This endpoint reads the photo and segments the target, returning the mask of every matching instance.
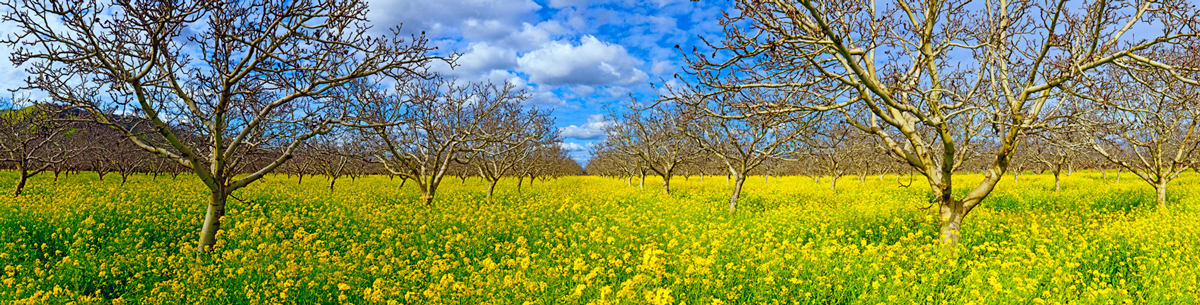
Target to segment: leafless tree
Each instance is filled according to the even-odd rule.
[[[487,201],[492,201],[495,187],[501,178],[514,174],[517,167],[536,156],[539,148],[545,145],[556,145],[559,140],[553,126],[553,119],[549,116],[550,112],[532,108],[527,108],[520,104],[518,99],[513,102],[501,103],[493,110],[485,115],[478,128],[482,140],[469,143],[463,150],[471,157],[469,163],[473,165],[483,179],[488,182],[487,193]]]
[[[389,173],[417,183],[425,205],[431,205],[437,189],[452,163],[468,163],[470,148],[490,142],[500,142],[504,140],[483,130],[483,124],[493,112],[511,105],[519,105],[529,97],[508,83],[501,85],[482,83],[459,85],[452,81],[435,80],[426,82],[414,82],[398,87],[392,92],[373,90],[363,90],[358,93],[366,105],[370,105],[372,115],[365,117],[364,124],[374,124],[369,128],[362,129],[375,144],[371,149],[372,161],[382,164]],[[395,125],[383,124],[387,122],[402,122]]]
[[[683,116],[682,108],[663,103],[646,109],[633,109],[622,114],[611,114],[613,123],[605,126],[606,134],[605,142],[607,146],[634,158],[640,166],[639,170],[644,183],[645,173],[647,169],[663,178],[663,193],[670,194],[670,182],[680,165],[690,161],[698,156],[701,149],[685,136],[685,121],[689,119]]]
[[[772,159],[777,159],[796,152],[799,146],[798,139],[811,131],[809,127],[820,121],[812,116],[796,112],[770,114],[744,115],[747,104],[757,103],[770,99],[794,98],[769,91],[761,90],[745,90],[738,92],[715,96],[706,99],[695,95],[686,95],[679,99],[686,107],[682,119],[685,129],[682,135],[694,141],[698,146],[719,159],[734,180],[728,210],[731,214],[736,211],[737,202],[748,173]],[[771,173],[765,171],[764,179]],[[685,100],[693,97],[697,100]]]
[[[838,109],[870,116],[846,115],[847,122],[878,137],[888,148],[926,178],[937,201],[943,245],[956,246],[962,220],[990,194],[1006,171],[1021,136],[1057,113],[1055,99],[1062,85],[1115,62],[1137,62],[1170,67],[1152,57],[1140,56],[1138,52],[1157,46],[1192,42],[1196,34],[1195,9],[1184,0],[1153,1],[1147,0],[1069,2],[1065,0],[999,1],[972,2],[968,0],[899,0],[880,3],[866,0],[740,0],[723,20],[725,39],[708,43],[715,52],[696,50],[687,54],[688,73],[715,94],[751,88],[768,88],[826,97],[825,101],[808,101],[804,104],[762,104],[763,112],[826,110]],[[984,150],[982,138],[995,138],[987,148],[991,161],[981,182],[957,199],[953,192],[953,174],[969,155]],[[1133,40],[1131,29],[1145,27],[1163,30]]]
[[[1152,186],[1156,192],[1156,203],[1161,208],[1167,205],[1167,184],[1190,167],[1200,147],[1200,136],[1193,134],[1200,121],[1200,107],[1195,100],[1200,91],[1196,84],[1180,81],[1177,75],[1186,72],[1188,77],[1195,77],[1195,72],[1172,71],[1149,65],[1124,64],[1105,71],[1104,75],[1080,82],[1079,89],[1071,91],[1078,97],[1091,101],[1098,110],[1084,117],[1088,122],[1088,132],[1082,133],[1087,139],[1090,147],[1111,162],[1133,173]],[[1194,54],[1160,53],[1163,62],[1173,63],[1194,57]]]
[[[368,36],[367,5],[365,1],[265,0],[115,1],[111,3],[91,1],[49,0],[34,1],[6,0],[0,3],[5,9],[2,20],[16,27],[6,42],[17,50],[10,56],[15,65],[26,65],[30,76],[24,89],[44,90],[53,101],[90,112],[95,121],[121,132],[129,142],[190,168],[212,193],[198,243],[197,257],[201,257],[214,242],[228,195],[283,165],[308,138],[328,132],[352,113],[334,97],[347,82],[376,74],[421,73],[432,58],[424,37],[401,38],[397,35]],[[233,169],[249,151],[268,148],[276,152],[274,159],[242,176]],[[136,117],[165,141],[160,146],[115,121],[118,114]]]
[[[0,162],[13,167],[18,176],[13,192],[13,196],[19,196],[30,178],[80,154],[82,149],[66,146],[70,142],[65,139],[75,136],[74,131],[60,116],[70,116],[61,109],[45,105],[29,105],[28,101],[23,99],[2,99],[0,103]]]

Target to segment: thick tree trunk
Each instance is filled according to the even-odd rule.
[[[208,252],[215,243],[215,237],[221,225],[221,219],[225,214],[226,203],[229,193],[222,190],[213,190],[210,195],[210,201],[208,205],[197,248],[197,258],[199,259],[203,254]]]
[[[335,178],[330,178],[329,181],[328,188],[330,192],[332,192],[334,191],[334,187],[336,180]]]
[[[422,198],[426,207],[431,206],[434,199],[435,193],[438,184],[432,184],[426,188],[422,188],[422,194],[421,198]]]
[[[23,188],[26,186],[28,177],[29,176],[26,170],[21,169],[19,173],[19,177],[13,194],[14,196],[18,196],[22,194]]]
[[[1166,194],[1167,186],[1165,182],[1155,184],[1156,196],[1156,201],[1157,207],[1161,209],[1166,207],[1167,201]]]
[[[1060,191],[1061,182],[1060,177],[1060,172],[1061,171],[1057,170],[1053,172],[1055,180],[1055,190],[1054,190],[1056,193]]]
[[[486,200],[487,198],[488,202],[492,202],[493,200],[493,195],[495,187],[499,179],[495,179],[490,181],[487,190],[487,195]]]
[[[301,185],[304,175],[303,173],[297,175],[298,177],[298,185]]]
[[[645,175],[644,174],[640,176],[639,189],[643,189],[644,190],[645,179]]]
[[[831,189],[832,191],[836,191],[836,187],[838,178],[837,176],[831,175]]]
[[[664,181],[663,184],[663,188],[664,194],[670,194],[670,178],[666,176],[663,177]]]
[[[736,210],[737,202],[740,196],[741,191],[745,180],[744,175],[735,180],[736,181],[732,193],[729,205],[729,210],[728,208],[729,213],[734,213]]]

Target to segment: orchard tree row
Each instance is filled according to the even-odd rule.
[[[685,73],[659,85],[657,98],[630,101],[627,111],[613,112],[605,142],[597,147],[588,172],[624,177],[662,176],[666,193],[673,177],[683,173],[713,174],[719,171],[735,180],[729,208],[733,211],[746,175],[781,173],[782,164],[794,164],[794,173],[830,175],[905,172],[917,173],[928,183],[940,221],[942,241],[951,248],[958,243],[961,221],[987,198],[1007,173],[1033,169],[1069,174],[1076,167],[1131,172],[1156,190],[1158,207],[1165,208],[1168,183],[1189,168],[1196,169],[1198,138],[1194,133],[1200,114],[1197,96],[1200,42],[1200,11],[1185,0],[1125,0],[1119,1],[1015,0],[981,1],[959,0],[740,0],[721,18],[722,36],[703,37],[704,45],[677,47],[686,62]],[[955,192],[953,176],[977,173],[965,192]]]
[[[440,61],[454,67],[458,54],[438,55],[423,35],[402,35],[400,28],[376,29],[366,18],[368,6],[365,1],[270,0],[98,1],[41,0],[37,1],[0,1],[1,19],[14,27],[3,41],[13,49],[10,59],[30,75],[20,91],[46,95],[31,105],[28,98],[16,98],[3,111],[5,161],[22,174],[16,193],[29,176],[48,170],[187,173],[211,192],[196,251],[200,257],[214,244],[230,194],[272,173],[326,176],[332,189],[338,177],[371,174],[391,175],[419,187],[424,204],[432,204],[439,185],[447,175],[476,174],[489,181],[489,196],[500,178],[511,177],[536,179],[578,173],[581,168],[563,152],[548,112],[523,105],[531,96],[508,83],[460,82],[429,71],[432,64]]]

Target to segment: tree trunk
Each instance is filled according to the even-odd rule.
[[[28,172],[22,167],[19,171],[19,176],[13,195],[18,196],[22,194],[23,189],[26,185],[28,177]]]
[[[298,185],[301,185],[304,175],[305,174],[302,173],[298,174]]]
[[[663,184],[663,188],[664,194],[670,194],[670,178],[666,176],[663,176],[664,181]]]
[[[524,176],[518,175],[518,181],[516,189],[519,195],[521,193],[521,189]]]
[[[941,218],[940,225],[941,241],[943,245],[949,248],[956,248],[959,241],[960,235],[961,222],[965,216],[961,202],[956,201],[950,198],[948,193],[940,204],[940,214]],[[951,202],[944,202],[948,200]]]
[[[1166,191],[1167,189],[1166,182],[1162,182],[1155,185],[1156,193],[1156,203],[1158,208],[1162,209],[1166,207]]]
[[[437,183],[432,183],[427,187],[422,189],[422,195],[421,197],[427,207],[431,206],[434,199],[435,193],[437,187]]]
[[[495,187],[499,179],[493,179],[495,180],[490,180],[489,183],[487,190],[487,196],[486,198],[488,202],[492,202],[493,200],[493,195]]]
[[[401,183],[398,184],[397,189],[402,189],[406,182],[407,182],[408,178],[406,177],[402,177],[402,179]]]
[[[728,208],[729,213],[734,213],[736,209],[738,199],[739,199],[742,187],[744,183],[745,179],[744,175],[743,175],[736,180],[732,193],[729,205],[729,210]]]
[[[836,186],[838,178],[837,176],[831,175],[831,190],[835,191],[836,193]]]
[[[1104,180],[1107,180],[1107,177],[1106,170],[1102,168],[1100,169],[1099,170],[1102,175],[1102,179]]]
[[[208,252],[215,243],[215,236],[220,228],[221,223],[221,219],[225,214],[226,203],[229,193],[222,190],[212,190],[210,197],[210,201],[208,205],[197,248],[197,260],[204,254]]]
[[[1060,190],[1061,183],[1060,176],[1060,172],[1061,171],[1057,170],[1053,172],[1055,180],[1055,191],[1057,194]]]
[[[1122,169],[1118,168],[1116,174],[1116,182],[1119,183],[1120,183],[1121,177],[1121,170]]]
[[[640,176],[640,178],[639,189],[643,189],[644,190],[645,179],[645,175],[644,174]]]
[[[332,178],[332,176],[329,180],[329,182],[328,187],[330,192],[332,192],[334,191],[334,187],[336,180],[336,178]]]

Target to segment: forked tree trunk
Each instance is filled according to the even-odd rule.
[[[516,189],[519,195],[521,193],[521,189],[523,180],[523,176],[519,175],[518,176],[518,182],[516,188]]]
[[[487,196],[486,198],[488,202],[492,202],[493,200],[493,195],[495,187],[499,179],[489,179],[489,184],[487,190]]]
[[[667,176],[663,176],[664,181],[663,184],[663,188],[664,194],[670,194],[670,178]]]
[[[408,178],[406,177],[402,177],[402,181],[398,184],[396,188],[398,189],[402,189],[406,182],[407,182]]]
[[[1107,180],[1107,177],[1106,170],[1102,168],[1100,169],[1099,170],[1102,175],[1102,179],[1104,180]]]
[[[20,167],[19,171],[19,175],[18,179],[13,195],[14,197],[21,195],[24,187],[26,186],[29,175],[26,169]]]
[[[226,203],[229,193],[223,190],[213,190],[210,194],[210,200],[207,209],[197,249],[197,260],[215,244],[215,234],[219,231],[221,223],[221,219],[225,214]]]
[[[432,205],[437,187],[438,187],[437,183],[431,183],[428,187],[424,187],[421,189],[422,193],[421,199],[422,199],[427,207]]]
[[[745,179],[744,175],[740,175],[736,180],[732,192],[728,210],[730,214],[736,211],[737,204]]]

